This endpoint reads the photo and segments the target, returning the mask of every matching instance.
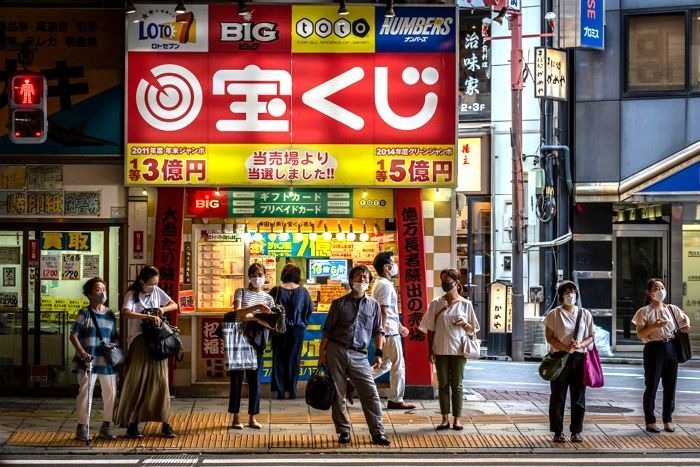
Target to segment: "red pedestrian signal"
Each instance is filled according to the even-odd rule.
[[[46,107],[47,89],[46,79],[42,74],[33,72],[22,72],[11,75],[10,80],[10,100],[9,137],[10,141],[16,144],[39,144],[46,141],[48,128]]]

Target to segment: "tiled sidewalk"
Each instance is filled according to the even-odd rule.
[[[384,412],[385,429],[393,444],[388,449],[371,446],[369,433],[358,401],[349,407],[353,430],[353,442],[346,446],[338,444],[329,412],[311,409],[301,400],[262,400],[259,420],[263,425],[263,430],[233,430],[229,428],[230,415],[226,413],[226,398],[173,398],[171,422],[178,435],[176,439],[163,439],[158,436],[159,424],[149,423],[146,427],[144,440],[133,440],[123,437],[124,430],[118,429],[119,438],[115,441],[94,440],[88,447],[75,439],[74,399],[42,399],[0,398],[0,452],[20,452],[37,447],[61,452],[157,450],[161,449],[234,450],[265,452],[286,449],[336,451],[359,450],[431,450],[454,451],[476,450],[489,451],[504,449],[531,451],[539,449],[578,449],[603,451],[624,450],[671,450],[693,451],[700,450],[700,404],[679,404],[675,416],[676,433],[652,435],[645,432],[641,408],[634,404],[610,404],[603,401],[589,401],[583,444],[553,444],[548,427],[547,402],[542,400],[484,400],[464,402],[464,430],[459,432],[452,430],[436,431],[435,427],[440,421],[438,401],[413,401],[419,408],[409,412],[391,410]],[[101,422],[101,401],[97,398],[91,423],[95,434]]]

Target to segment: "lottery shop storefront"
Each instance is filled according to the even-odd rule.
[[[247,285],[246,269],[253,262],[262,262],[269,272],[266,288],[279,283],[279,270],[289,261],[299,265],[316,306],[303,351],[302,380],[316,364],[321,326],[331,300],[345,293],[346,272],[355,264],[370,264],[378,251],[392,249],[399,258],[400,272],[397,280],[404,323],[412,330],[405,343],[407,358],[425,356],[425,341],[416,328],[431,299],[425,285],[434,283],[425,254],[424,207],[433,211],[429,194],[440,188],[450,201],[455,186],[456,100],[456,7],[398,7],[394,18],[384,18],[384,7],[354,5],[348,16],[339,17],[334,5],[258,5],[242,18],[235,4],[192,5],[185,16],[173,14],[171,5],[137,5],[136,22],[127,23],[127,115],[125,179],[131,190],[147,189],[156,193],[155,230],[148,235],[153,241],[153,263],[161,269],[161,285],[182,304],[174,319],[184,331],[188,356],[173,374],[179,387],[227,381],[223,366],[221,342],[213,334],[224,312],[230,310],[234,289]],[[407,369],[407,385],[432,389],[428,363]],[[269,380],[269,359],[267,355],[263,380]],[[159,29],[168,33],[148,34]]]

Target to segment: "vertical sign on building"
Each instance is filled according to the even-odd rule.
[[[459,120],[489,120],[491,113],[490,104],[491,98],[490,87],[490,42],[484,40],[480,32],[482,21],[490,12],[486,10],[475,11],[469,10],[460,10],[460,21],[459,76]]]
[[[158,193],[158,203],[157,207],[154,252],[154,265],[159,269],[159,286],[174,300],[178,300],[179,290],[179,274],[182,246],[182,233],[184,214],[185,188],[159,188]],[[177,324],[177,311],[171,313],[170,322],[175,325]]]
[[[605,12],[604,5],[604,0],[580,0],[580,47],[599,49],[604,49],[604,16]]]
[[[406,366],[406,376],[407,384],[414,386],[430,386],[432,377],[430,365],[417,363],[423,361],[426,351],[426,336],[417,329],[428,306],[428,298],[426,286],[426,274],[423,229],[422,199],[420,189],[395,190],[396,225],[398,236],[398,250],[401,284],[402,323],[409,328],[409,334],[405,340],[405,356],[407,361],[415,363]]]

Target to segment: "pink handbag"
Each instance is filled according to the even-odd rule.
[[[595,343],[592,349],[584,354],[583,373],[583,386],[595,388],[603,387],[604,383],[604,378],[598,352]]]

